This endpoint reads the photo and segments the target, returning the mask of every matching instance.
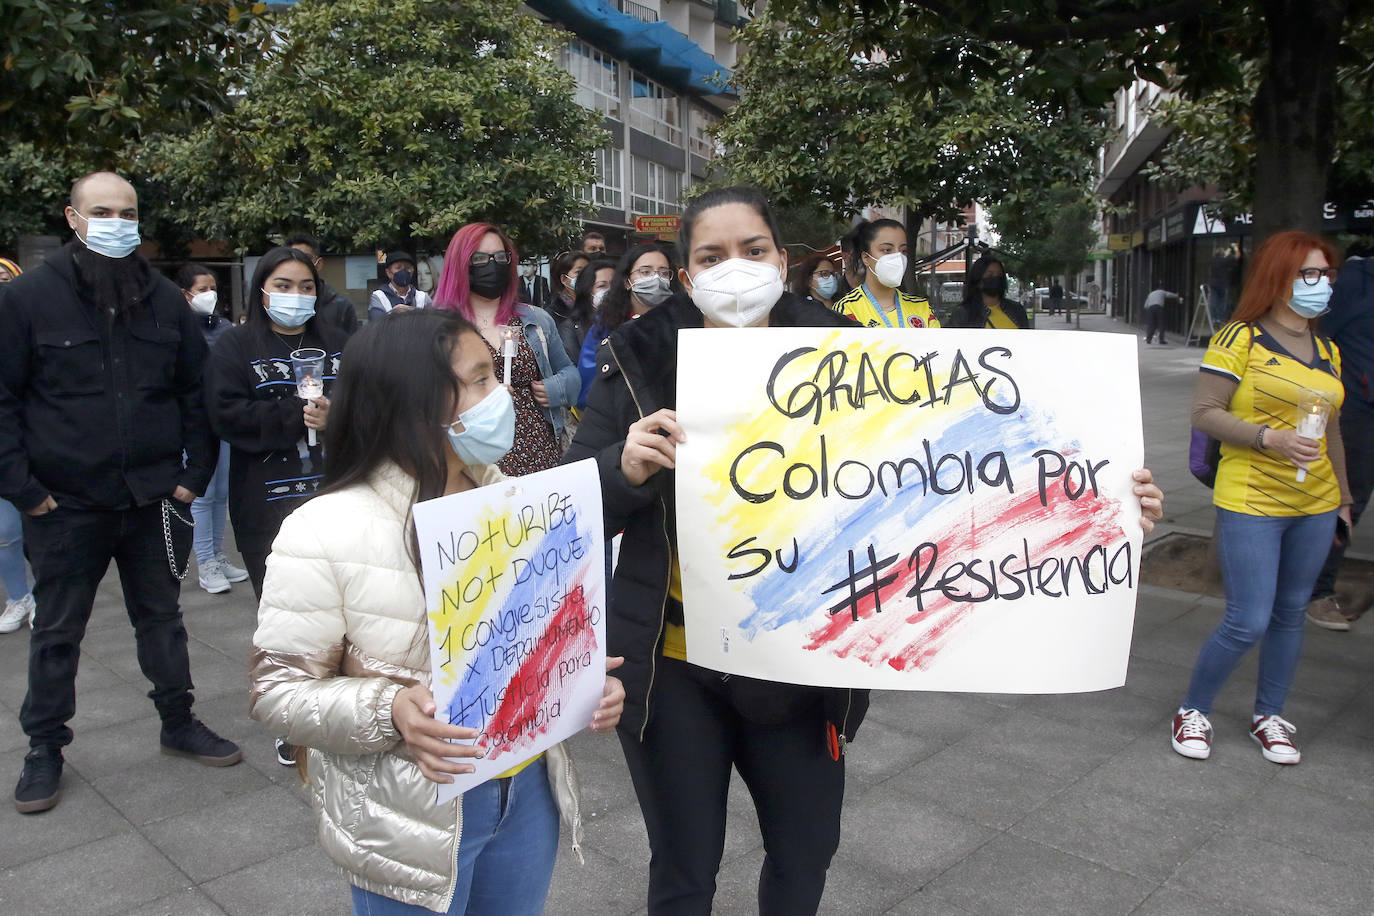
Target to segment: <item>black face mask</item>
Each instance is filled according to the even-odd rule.
[[[469,285],[472,292],[484,298],[497,299],[504,293],[509,283],[509,265],[498,264],[494,261],[489,261],[481,266],[469,266]]]
[[[991,275],[982,277],[980,283],[981,292],[986,295],[993,296],[1000,296],[1006,291],[1006,280],[1005,276],[997,275]]]
[[[412,272],[407,269],[400,269],[395,272],[392,278],[394,285],[398,288],[408,288],[412,282],[413,276]]]

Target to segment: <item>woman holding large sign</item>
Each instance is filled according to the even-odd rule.
[[[808,687],[725,675],[687,662],[673,477],[678,445],[686,439],[675,413],[679,330],[690,328],[767,327],[853,327],[851,319],[783,290],[787,257],[771,210],[758,190],[734,187],[703,193],[683,213],[680,246],[687,265],[678,274],[690,298],[678,296],[613,333],[598,355],[598,371],[582,424],[565,461],[596,457],[600,466],[607,532],[625,531],[612,591],[607,634],[610,652],[625,656],[626,710],[618,731],[652,846],[648,908],[650,915],[710,913],[725,835],[726,801],[732,768],[738,770],[753,796],[766,851],[758,889],[760,914],[814,914],[824,891],[826,870],[837,847],[844,782],[844,751],[869,705],[867,691]],[[1146,472],[1135,472],[1147,529],[1161,515],[1161,495]]]
[[[476,328],[450,310],[400,312],[369,325],[351,340],[331,411],[327,440],[331,463],[323,493],[287,518],[272,548],[254,642],[251,715],[309,754],[303,775],[313,783],[324,851],[351,876],[354,913],[540,914],[555,863],[560,811],[576,839],[581,830],[575,786],[561,745],[465,792],[458,800],[437,805],[435,786],[476,768],[464,760],[483,756],[476,742],[479,731],[436,722],[426,612],[411,510],[416,502],[504,481],[495,464],[511,447],[514,424],[512,397],[498,379],[490,350]],[[591,729],[608,732],[619,720],[624,690],[609,676]]]
[[[1250,730],[1265,759],[1280,764],[1298,764],[1302,757],[1291,736],[1297,729],[1281,716],[1302,647],[1304,613],[1312,588],[1340,525],[1348,539],[1351,505],[1337,411],[1344,398],[1339,350],[1317,332],[1317,319],[1326,312],[1338,254],[1333,246],[1313,234],[1290,231],[1271,236],[1259,249],[1232,322],[1215,334],[1204,357],[1193,400],[1192,426],[1223,443],[1213,494],[1217,512],[1217,551],[1226,593],[1226,612],[1221,624],[1202,646],[1184,700],[1173,720],[1172,747],[1183,756],[1205,760],[1211,753],[1212,726],[1208,718],[1217,693],[1247,651],[1262,640],[1258,683]]]

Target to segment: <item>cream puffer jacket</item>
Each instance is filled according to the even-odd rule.
[[[423,588],[407,550],[414,480],[394,465],[378,472],[368,483],[314,498],[285,519],[269,557],[254,645],[250,715],[291,744],[309,748],[308,769],[323,849],[357,887],[441,912],[451,903],[456,877],[456,855],[462,829],[462,799],[437,806],[434,784],[422,776],[391,721],[392,698],[405,686],[431,683]],[[550,784],[575,850],[580,852],[582,834],[577,779],[565,749],[560,744],[546,754]],[[473,470],[482,486],[505,479],[494,466]]]

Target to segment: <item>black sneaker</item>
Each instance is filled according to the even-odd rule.
[[[60,779],[63,766],[63,757],[60,748],[53,746],[42,746],[32,750],[25,758],[24,766],[14,794],[15,806],[18,812],[26,814],[36,813],[53,808],[58,802],[60,794]]]
[[[242,752],[237,745],[218,736],[193,715],[184,724],[172,727],[164,723],[161,734],[161,750],[163,754],[188,758],[209,766],[223,767],[232,765],[242,761]]]
[[[275,746],[276,758],[279,764],[283,766],[292,767],[296,766],[295,752],[296,748],[292,745],[281,739],[275,739]]]

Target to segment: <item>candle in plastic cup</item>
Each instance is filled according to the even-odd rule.
[[[1318,440],[1322,438],[1332,410],[1331,402],[1325,393],[1312,389],[1302,389],[1298,401],[1299,416],[1296,428],[1298,435],[1304,438]],[[1295,480],[1299,482],[1305,481],[1307,474],[1306,468],[1298,468]]]
[[[297,396],[307,401],[312,401],[323,396],[326,355],[324,350],[312,348],[294,350],[291,355],[292,364],[297,384]],[[318,444],[317,431],[313,429],[308,429],[308,444],[313,446]]]
[[[507,327],[502,329],[503,351],[503,382],[507,385],[511,384],[512,363],[516,353],[516,345],[513,329]]]

